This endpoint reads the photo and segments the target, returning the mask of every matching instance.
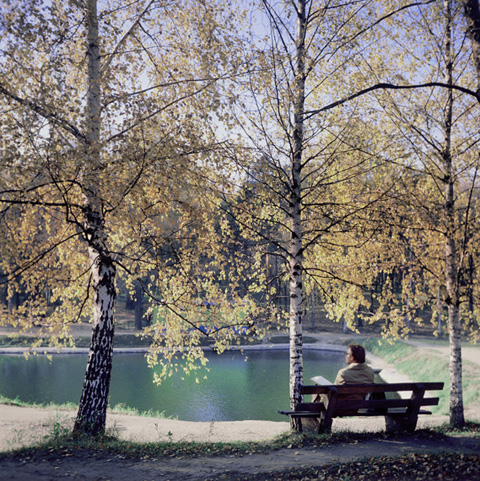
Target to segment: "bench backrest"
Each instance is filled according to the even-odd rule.
[[[390,392],[411,391],[412,393],[429,391],[442,390],[444,386],[444,382],[426,382],[424,383],[402,383],[380,384],[359,384],[337,385],[320,386],[318,385],[305,385],[301,387],[301,395],[310,394],[314,395],[319,394],[327,394],[336,389],[338,395],[342,394],[369,394],[367,393],[381,392],[385,393]]]
[[[409,411],[413,409],[417,411],[421,407],[438,405],[439,397],[425,397],[425,391],[443,390],[444,383],[438,382],[432,383],[404,383],[382,384],[360,384],[320,386],[316,385],[312,386],[302,386],[301,393],[314,395],[321,394],[326,394],[334,403],[328,409],[333,417],[345,411],[364,409],[374,409],[380,413],[391,408],[407,408]],[[377,393],[398,392],[401,391],[412,391],[410,399],[382,399],[374,394],[370,400],[342,400],[342,395],[360,394],[364,397],[368,394]],[[300,403],[301,407],[297,407],[297,410],[316,410],[314,405],[319,403]]]

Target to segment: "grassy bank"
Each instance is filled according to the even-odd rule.
[[[152,341],[151,337],[145,337],[138,333],[123,333],[115,335],[114,348],[148,348]],[[18,335],[12,336],[4,335],[0,335],[0,348],[5,347],[18,347],[27,348],[32,346],[36,337],[25,335]],[[74,346],[78,348],[86,348],[90,347],[90,335],[85,336],[78,336],[74,338]],[[267,337],[266,341],[271,344],[289,344],[289,339],[288,335],[276,335],[271,337]],[[262,343],[262,339],[253,339],[239,334],[238,338],[241,345],[256,345]],[[214,338],[205,336],[200,339],[200,346],[211,346],[214,342]],[[305,344],[312,344],[317,342],[316,338],[312,336],[304,336],[303,340]],[[44,347],[48,346],[48,338],[42,337],[40,346]],[[73,347],[67,344],[63,347]]]
[[[151,344],[151,339],[142,337],[135,334],[122,334],[115,337],[115,347],[128,348],[147,347]],[[35,341],[35,337],[26,335],[10,336],[4,335],[0,337],[0,347],[17,347],[28,348],[32,346]],[[74,340],[74,346],[78,348],[90,348],[90,337],[83,336],[85,337],[76,337]],[[39,347],[46,347],[49,345],[48,338],[41,338],[41,343]],[[73,347],[69,343],[62,347]]]
[[[397,371],[408,376],[412,381],[425,382],[444,382],[445,386],[443,390],[434,394],[439,397],[439,405],[432,407],[433,414],[445,415],[449,414],[449,358],[436,351],[427,347],[418,348],[400,340],[391,344],[377,339],[369,338],[361,341],[367,350],[394,366]],[[477,367],[467,361],[463,361],[463,387],[464,407],[480,402],[480,373]]]

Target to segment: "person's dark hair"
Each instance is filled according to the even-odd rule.
[[[360,345],[349,345],[348,347],[351,351],[353,357],[356,363],[364,363],[365,361],[366,354],[365,353],[365,349]]]

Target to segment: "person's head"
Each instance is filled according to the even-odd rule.
[[[346,356],[346,360],[347,364],[356,363],[364,363],[365,361],[366,354],[365,353],[365,349],[360,345],[349,345],[347,349]]]

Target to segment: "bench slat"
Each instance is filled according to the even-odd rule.
[[[404,383],[382,384],[359,384],[337,385],[324,386],[314,385],[305,385],[301,387],[301,394],[326,394],[331,391],[332,388],[336,388],[339,394],[361,394],[373,392],[387,392],[410,391],[414,391],[424,387],[426,391],[442,390],[445,384],[441,382],[429,382],[427,383]]]
[[[388,399],[386,400],[358,400],[352,401],[353,400],[337,401],[335,408],[335,411],[350,410],[354,410],[366,408],[382,408],[405,407],[409,407],[412,403],[410,399]],[[435,398],[423,398],[418,405],[422,406],[434,406],[439,404],[439,397]]]
[[[278,413],[288,415],[292,417],[319,417],[321,413],[314,411],[287,411],[279,410]]]
[[[366,409],[385,409],[402,408],[404,409],[412,405],[412,401],[409,399],[388,399],[386,400],[353,400],[337,401],[335,405],[334,415],[339,411]],[[292,413],[297,411],[318,413],[326,410],[325,409],[323,403],[317,402],[313,402],[309,403],[299,403],[295,411],[281,411],[282,414]],[[434,406],[439,404],[439,398],[423,398],[419,406]]]
[[[402,415],[406,414],[407,410],[399,408],[389,409],[383,413],[378,413],[371,411],[366,410],[364,411],[359,411],[354,414],[335,414],[335,417],[348,417],[352,416],[375,417],[389,415]],[[307,418],[312,417],[319,417],[320,413],[312,411],[287,411],[279,410],[278,413],[291,416],[289,417],[303,417]],[[418,414],[429,415],[433,414],[430,411],[420,410]]]

